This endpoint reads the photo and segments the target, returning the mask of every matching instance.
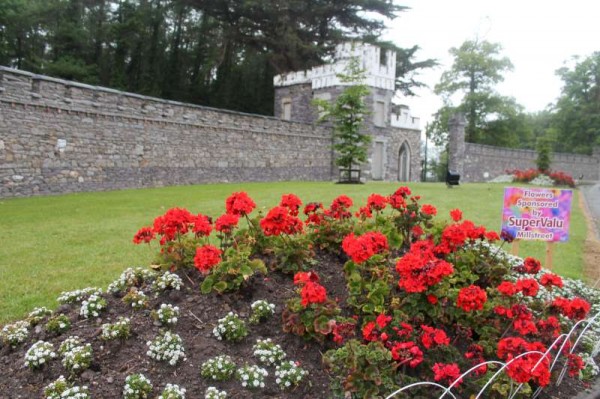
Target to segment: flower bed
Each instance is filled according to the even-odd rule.
[[[92,288],[61,295],[62,306],[57,312],[36,314],[34,323],[5,326],[0,360],[7,366],[0,370],[0,392],[19,392],[24,397],[41,397],[46,382],[68,374],[68,386],[85,386],[92,397],[122,397],[123,392],[135,396],[134,382],[153,398],[176,385],[179,397],[284,397],[293,398],[346,397],[349,391],[355,399],[384,397],[400,387],[423,380],[454,386],[463,398],[477,393],[499,369],[495,364],[479,365],[487,360],[513,361],[487,388],[485,398],[503,398],[515,383],[524,385],[517,397],[528,397],[534,389],[547,387],[555,377],[549,372],[557,351],[545,353],[558,343],[562,346],[571,384],[578,384],[578,377],[591,378],[595,372],[592,358],[578,352],[591,352],[598,336],[596,329],[571,352],[576,336],[559,338],[579,321],[600,310],[600,293],[545,271],[535,259],[518,259],[503,252],[499,235],[463,218],[459,209],[452,210],[450,224],[436,220],[437,209],[403,186],[389,196],[371,195],[364,206],[352,213],[353,199],[341,195],[328,207],[316,202],[305,204],[293,194],[284,195],[279,206],[261,212],[245,193],[235,193],[226,200],[226,213],[214,219],[179,208],[171,209],[134,235],[135,244],[159,242],[154,270],[128,269],[110,287],[107,294]],[[48,356],[29,369],[22,368],[26,352],[39,340],[57,349],[68,362]],[[49,332],[42,326],[59,313],[68,318],[69,330]],[[411,391],[411,397],[430,397],[430,390]],[[119,334],[106,333],[102,330],[119,329]],[[458,378],[471,367],[474,372]],[[37,378],[42,371],[47,378]]]
[[[571,175],[561,171],[541,171],[537,169],[520,170],[516,169],[514,170],[507,170],[505,174],[512,176],[512,181],[515,182],[546,186],[550,185],[559,186],[566,186],[574,188],[576,184]]]

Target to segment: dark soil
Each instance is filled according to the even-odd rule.
[[[26,342],[14,350],[4,346],[0,351],[0,399],[27,398],[42,398],[44,387],[66,373],[59,359],[53,360],[40,371],[32,371],[24,366],[24,353],[37,340],[49,341],[57,348],[67,336],[76,335],[93,346],[94,360],[93,366],[72,380],[77,385],[88,385],[93,398],[121,398],[125,379],[130,374],[143,372],[154,384],[153,398],[157,396],[168,382],[186,387],[188,399],[204,398],[206,388],[212,385],[228,392],[228,398],[274,398],[303,399],[332,398],[329,388],[329,376],[322,368],[321,355],[335,344],[328,343],[322,345],[282,332],[280,314],[287,299],[294,295],[292,276],[271,272],[267,278],[255,278],[240,292],[221,295],[202,295],[199,291],[199,280],[182,275],[184,286],[181,292],[171,291],[151,300],[148,310],[133,311],[116,296],[106,295],[108,308],[99,319],[82,320],[78,317],[79,306],[61,306],[57,312],[68,315],[73,325],[70,331],[59,336],[48,335],[42,327],[37,327]],[[253,363],[252,346],[260,338],[270,338],[284,348],[288,359],[298,361],[310,376],[294,390],[282,392],[275,383],[274,368],[269,366],[266,388],[259,391],[245,390],[235,379],[228,382],[208,382],[200,376],[200,366],[205,360],[220,354],[230,355],[239,366],[246,362]],[[160,330],[150,316],[151,310],[159,307],[161,303],[170,303],[180,307],[181,315],[174,331],[181,336],[184,342],[187,360],[174,367],[150,359],[146,354],[146,342],[153,339]],[[249,316],[251,303],[261,298],[276,304],[276,316],[258,325],[249,325],[250,334],[239,343],[220,342],[211,334],[216,322],[231,310],[245,318]],[[326,287],[330,297],[338,299],[343,309],[345,301],[345,282],[341,267],[344,261],[332,255],[319,255],[315,269]],[[102,324],[115,321],[120,316],[131,317],[133,336],[124,342],[104,342],[100,338]],[[569,399],[585,389],[581,382],[567,378],[560,387],[549,387],[542,397],[549,399]]]

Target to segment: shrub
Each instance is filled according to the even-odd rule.
[[[299,367],[295,362],[291,361],[286,361],[288,362],[283,362],[279,365],[276,366],[275,376],[276,382],[282,390],[290,389],[297,386],[308,374],[308,372]]]
[[[254,389],[265,388],[265,383],[264,381],[268,374],[267,370],[254,365],[249,365],[247,364],[237,370],[237,377],[244,388]]]
[[[167,361],[171,366],[175,366],[179,360],[186,360],[185,351],[183,345],[183,341],[180,336],[169,331],[163,331],[152,341],[148,341],[147,344],[148,348],[147,355],[153,359],[159,361]]]
[[[185,397],[186,389],[177,385],[171,384],[167,384],[158,399],[185,399]]]
[[[257,300],[251,304],[251,308],[252,312],[249,321],[252,324],[257,324],[273,316],[275,309],[275,305],[271,304],[264,300]]]
[[[63,355],[63,359],[62,363],[66,370],[70,372],[73,375],[79,374],[90,367],[93,359],[93,352],[92,348],[90,344],[86,344],[82,346],[74,346],[67,350],[62,351],[63,347],[62,344],[59,350]]]
[[[107,323],[102,325],[102,331],[101,338],[106,341],[111,340],[119,339],[124,340],[130,337],[131,333],[131,322],[129,318],[124,317],[120,317],[116,322],[111,324]]]
[[[142,374],[132,374],[127,377],[125,381],[125,385],[123,391],[123,399],[145,399],[149,398],[151,393],[152,393],[153,387],[149,379]]]
[[[0,332],[0,337],[5,345],[8,345],[14,348],[25,341],[28,337],[29,333],[29,323],[25,321],[18,321],[14,323],[6,325]]]
[[[209,359],[201,365],[201,376],[204,378],[217,381],[224,381],[230,379],[233,375],[236,369],[236,365],[232,360],[230,356],[225,355],[222,355]]]
[[[29,313],[26,320],[31,324],[29,325],[34,326],[40,323],[45,317],[50,316],[54,313],[53,312],[45,307],[38,307],[33,310],[33,311]]]
[[[228,394],[224,391],[220,391],[216,388],[211,386],[212,387],[208,387],[205,393],[205,399],[226,399]]]
[[[256,343],[253,347],[253,355],[262,363],[268,366],[270,365],[274,365],[281,362],[286,356],[286,354],[280,346],[272,342],[270,338],[264,340],[258,339]]]
[[[31,369],[37,369],[48,363],[52,359],[56,358],[57,356],[56,352],[54,351],[54,347],[51,343],[42,341],[40,340],[33,344],[26,353],[25,358],[25,365]]]
[[[177,323],[180,312],[179,307],[169,304],[164,304],[164,303],[160,305],[159,310],[155,310],[151,312],[152,317],[166,327],[172,327]]]
[[[89,287],[81,290],[76,290],[72,291],[62,292],[56,300],[61,304],[70,304],[81,303],[92,295],[98,296],[102,293],[102,289],[93,287]]]
[[[225,317],[218,320],[218,324],[213,330],[213,335],[219,340],[240,341],[249,333],[244,322],[238,315],[230,311]]]
[[[140,310],[146,308],[148,305],[148,299],[144,292],[135,288],[131,288],[127,294],[123,298],[123,302],[131,306],[135,310]]]
[[[98,317],[100,316],[100,312],[106,308],[107,304],[105,299],[101,297],[99,293],[92,293],[87,299],[82,301],[81,309],[80,310],[80,314],[83,318]]]
[[[71,322],[69,318],[64,314],[60,314],[52,317],[49,319],[45,327],[47,331],[52,333],[59,334],[63,333],[67,331],[71,328]]]
[[[58,379],[48,385],[44,389],[44,395],[46,399],[90,399],[91,397],[87,386],[80,387],[78,386],[73,386],[72,384],[68,383],[64,376],[60,376]]]

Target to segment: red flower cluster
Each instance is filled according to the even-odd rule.
[[[542,319],[537,322],[538,331],[542,338],[549,340],[554,340],[560,335],[561,331],[561,326],[559,321],[555,316],[550,316],[545,320]]]
[[[487,300],[487,295],[485,291],[478,286],[474,285],[470,285],[469,287],[465,287],[460,290],[457,299],[457,306],[468,312],[475,310],[482,310],[484,305]]]
[[[539,290],[539,286],[538,282],[534,279],[521,279],[516,282],[515,286],[518,291],[523,293],[523,295],[528,296],[535,297]]]
[[[453,221],[458,222],[462,219],[462,211],[459,209],[454,209],[450,211],[450,215]]]
[[[575,182],[572,177],[568,174],[564,172],[557,171],[555,172],[550,172],[548,175],[554,182],[555,185],[566,185],[573,188],[575,187]]]
[[[406,206],[406,198],[412,193],[408,187],[400,187],[393,194],[389,196],[388,201],[391,207],[397,210],[403,210]]]
[[[322,221],[322,214],[318,213],[319,209],[323,209],[322,203],[313,202],[307,204],[304,209],[304,213],[307,217],[306,224],[320,225]]]
[[[444,346],[449,344],[450,340],[445,331],[424,325],[421,325],[421,329],[423,330],[423,334],[421,336],[421,342],[426,349],[430,349],[434,346]]]
[[[307,307],[310,303],[324,303],[327,299],[327,294],[325,288],[318,283],[319,279],[318,275],[312,271],[310,272],[298,272],[294,277],[294,285],[301,286],[301,303],[303,307]]]
[[[390,322],[393,318],[391,316],[387,316],[384,314],[380,314],[375,321],[371,321],[364,325],[362,329],[362,333],[363,337],[366,341],[373,341],[380,340],[385,343],[389,338],[386,333],[380,333]]]
[[[468,348],[464,355],[466,359],[470,360],[473,366],[479,364],[484,363],[485,359],[483,355],[484,351],[483,347],[477,344],[471,344]],[[487,365],[483,365],[475,370],[475,375],[484,375],[487,371]]]
[[[518,267],[517,270],[523,273],[533,274],[537,274],[541,269],[541,262],[538,260],[534,258],[530,257],[526,257],[524,261],[522,266]]]
[[[363,206],[365,207],[360,207],[358,212],[355,212],[355,216],[360,219],[365,220],[371,218],[373,215],[370,208],[367,206]]]
[[[576,297],[571,300],[561,297],[556,297],[552,303],[551,306],[557,309],[566,317],[572,320],[583,320],[587,315],[591,307],[589,303],[583,299]]]
[[[194,264],[197,269],[201,272],[205,274],[209,272],[214,266],[221,262],[221,257],[222,251],[219,249],[211,245],[205,245],[196,249],[196,254],[194,258]]]
[[[358,237],[357,237],[352,233],[345,237],[342,243],[342,247],[345,253],[356,263],[361,263],[371,258],[373,255],[381,253],[388,250],[389,248],[386,236],[378,232],[368,232]]]
[[[441,363],[435,363],[432,369],[434,373],[434,381],[444,381],[448,384],[452,384],[460,377],[461,373],[459,367],[456,363],[447,364]],[[454,386],[458,386],[463,380],[458,380]]]
[[[192,221],[193,225],[192,231],[194,232],[197,237],[205,237],[210,235],[212,230],[212,223],[211,219],[207,216],[199,214],[194,217]]]
[[[232,215],[240,216],[244,216],[250,213],[255,209],[256,205],[246,192],[236,192],[229,196],[226,200],[226,213]]]
[[[410,293],[424,292],[427,288],[440,282],[445,277],[453,273],[454,270],[451,264],[435,256],[433,250],[433,243],[429,241],[418,241],[411,245],[410,249],[396,264],[396,270],[400,276],[398,284],[400,288]]]
[[[562,288],[563,286],[563,282],[561,277],[555,274],[551,273],[545,273],[540,279],[540,283],[545,287],[550,290],[552,286],[557,286],[555,287]]]
[[[436,253],[443,254],[448,254],[463,246],[468,239],[471,240],[484,239],[486,236],[486,231],[484,227],[474,225],[474,223],[468,220],[466,220],[461,223],[457,223],[449,225],[443,230],[440,244],[435,249]]]
[[[502,294],[506,296],[512,297],[513,296],[518,292],[519,292],[516,287],[515,284],[509,281],[503,281],[497,286],[497,290]]]
[[[507,366],[507,375],[518,383],[526,383],[532,380],[541,386],[547,386],[550,381],[550,362],[549,355],[542,358],[543,355],[536,353],[531,353],[516,359]]]
[[[215,230],[225,234],[231,234],[233,230],[237,225],[239,221],[239,216],[232,214],[227,213],[216,219],[215,225]]]
[[[155,238],[155,234],[152,228],[150,227],[142,227],[135,235],[132,241],[136,244],[144,243],[148,243],[154,239]]]
[[[375,210],[376,211],[380,211],[384,209],[387,205],[388,200],[387,199],[387,198],[379,194],[372,194],[368,197],[367,202],[367,208],[371,211]]]
[[[393,345],[391,349],[392,358],[397,361],[399,366],[404,364],[408,364],[410,368],[414,368],[420,364],[423,360],[423,353],[419,347],[412,340],[407,342],[398,342]]]
[[[435,216],[437,213],[437,209],[433,206],[429,204],[423,204],[421,208],[421,213],[426,214],[424,215]]]
[[[567,354],[568,370],[568,375],[571,377],[575,377],[579,375],[579,371],[584,369],[585,365],[582,359],[579,355],[570,353],[572,354]]]
[[[295,216],[292,216],[289,212],[288,208],[282,206],[278,206],[271,209],[264,218],[260,221],[260,225],[263,231],[266,236],[280,235],[283,233],[290,235],[302,232],[303,228],[303,224],[301,220]]]
[[[187,233],[190,226],[193,222],[194,217],[188,210],[181,208],[171,208],[163,215],[158,217],[154,220],[153,229],[155,233],[162,236],[160,243],[162,246],[165,242],[174,240],[178,234],[182,235]]]
[[[341,195],[334,199],[330,207],[329,212],[330,216],[336,219],[344,219],[349,218],[352,216],[348,209],[353,205],[352,199],[344,195]]]
[[[280,206],[287,208],[289,210],[289,214],[293,216],[298,216],[300,206],[302,205],[302,200],[301,202],[300,198],[293,194],[285,194],[287,195],[283,195],[280,202]]]

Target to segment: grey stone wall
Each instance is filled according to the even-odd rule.
[[[215,109],[153,98],[60,80],[0,67],[0,197],[27,196],[31,195],[215,182],[295,180],[328,180],[332,179],[331,132],[325,127]]]
[[[486,181],[500,175],[505,174],[506,170],[536,168],[537,151],[505,148],[469,143],[465,143],[464,174],[464,181],[475,182]],[[583,176],[583,180],[596,181],[600,179],[600,163],[598,157],[577,154],[553,153],[551,157],[551,170],[565,172],[577,179]]]
[[[449,169],[461,173],[461,181],[468,182],[484,182],[506,173],[507,170],[523,170],[536,168],[537,151],[516,149],[469,143],[464,142],[464,129],[465,125],[463,117],[455,115],[450,122],[449,147]],[[600,148],[595,148],[594,153],[590,156],[578,154],[558,153],[551,154],[551,170],[566,172],[576,179],[591,181],[600,180]]]

